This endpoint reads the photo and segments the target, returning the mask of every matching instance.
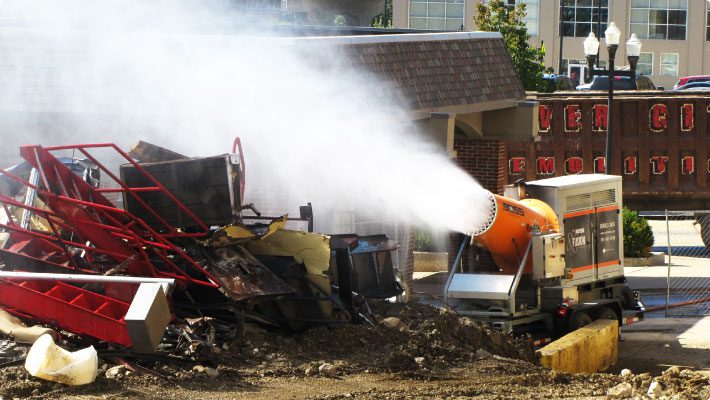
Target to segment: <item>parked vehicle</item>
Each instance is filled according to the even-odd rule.
[[[638,75],[634,81],[630,77],[622,76],[614,76],[614,90],[655,90],[656,86],[649,77],[642,75]],[[582,85],[576,87],[577,90],[609,90],[609,76],[595,76],[592,82]]]
[[[682,86],[686,85],[690,83],[703,82],[710,82],[710,75],[701,75],[697,76],[693,76],[681,77],[674,85],[674,90],[678,89]]]
[[[567,91],[574,90],[575,86],[573,82],[568,76],[564,75],[548,74],[544,74],[543,78],[546,82],[548,86],[546,92],[551,93],[557,91]]]
[[[674,91],[710,91],[710,81],[700,81],[696,82],[693,82],[674,88]]]

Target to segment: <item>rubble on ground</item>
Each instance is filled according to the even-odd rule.
[[[704,400],[710,399],[710,376],[686,369],[682,369],[677,366],[671,366],[660,375],[655,377],[647,373],[635,374],[628,372],[622,371],[621,378],[625,381],[607,391],[607,397],[611,399],[624,399],[628,398],[643,399],[662,399],[689,400],[693,399]]]
[[[218,388],[227,399],[239,393],[249,393],[259,398],[260,387],[284,385],[283,397],[306,398],[305,392],[312,398],[344,398],[317,395],[321,387],[335,389],[351,380],[373,379],[378,385],[374,388],[352,390],[351,396],[368,399],[474,396],[478,393],[490,393],[485,398],[548,398],[605,397],[622,384],[641,399],[655,379],[663,389],[663,395],[669,398],[706,400],[709,381],[692,372],[672,369],[656,378],[646,374],[568,374],[543,369],[535,364],[529,341],[500,333],[451,311],[415,303],[393,303],[376,301],[371,303],[374,321],[397,317],[401,325],[392,327],[376,324],[321,326],[297,333],[249,329],[242,340],[230,342],[211,350],[212,356],[197,364],[132,359],[123,364],[120,357],[102,357],[99,375],[94,383],[85,387],[69,387],[31,378],[21,366],[0,369],[0,397],[53,398],[71,396],[91,398],[113,393],[140,398],[155,398],[154,391],[166,391],[164,398],[194,397],[196,392]],[[424,386],[419,392],[406,391],[399,386],[403,382]],[[296,387],[303,381],[303,391],[289,394],[288,387]]]

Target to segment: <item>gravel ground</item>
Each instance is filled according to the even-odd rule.
[[[70,387],[30,377],[21,366],[0,369],[0,394],[1,398],[76,399],[139,398],[145,399],[236,398],[271,399],[408,399],[463,398],[497,399],[604,398],[615,393],[630,398],[646,393],[654,380],[657,397],[707,400],[710,396],[710,382],[707,377],[674,368],[655,378],[647,374],[621,376],[609,374],[568,374],[545,370],[537,365],[529,341],[500,334],[452,312],[417,304],[408,305],[381,303],[374,307],[378,326],[358,325],[315,328],[299,334],[252,333],[243,342],[231,344],[230,350],[216,354],[212,364],[181,367],[146,362],[142,365],[162,375],[138,374],[102,361],[96,383],[79,387]]]

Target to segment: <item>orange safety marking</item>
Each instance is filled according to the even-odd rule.
[[[594,268],[594,264],[590,265],[574,268],[569,271],[573,273],[585,271]],[[617,265],[619,264],[619,260],[613,260],[615,261],[610,261],[598,264],[598,268],[608,267],[609,266]]]

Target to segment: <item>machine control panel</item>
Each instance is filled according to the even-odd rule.
[[[559,277],[564,275],[565,267],[565,240],[563,235],[556,233],[543,235],[533,235],[532,253],[534,258],[533,261],[533,279],[537,280],[549,278]]]

